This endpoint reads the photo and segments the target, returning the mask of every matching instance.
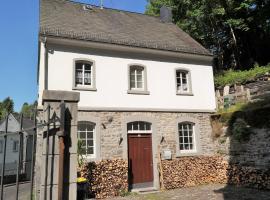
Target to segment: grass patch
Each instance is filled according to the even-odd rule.
[[[270,64],[266,65],[268,66],[261,66],[255,65],[255,67],[249,70],[239,71],[229,70],[215,76],[215,86],[218,87],[223,87],[226,85],[243,84],[247,82],[252,81],[257,78],[265,74],[270,72]]]

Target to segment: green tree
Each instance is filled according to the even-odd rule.
[[[221,70],[230,68],[237,69],[241,69],[250,68],[256,61],[261,65],[266,65],[270,60],[270,56],[266,53],[270,51],[270,1],[248,0],[151,0],[153,1],[148,0],[148,4],[146,14],[158,16],[160,7],[163,5],[170,6],[173,10],[173,19],[176,24],[211,51],[215,56],[215,64],[216,70]]]
[[[25,102],[22,107],[21,110],[21,112],[20,113],[24,115],[24,117],[31,119],[35,118],[34,117],[37,104],[36,100],[33,104],[29,104]]]
[[[14,112],[14,101],[9,97],[5,98],[0,104],[0,118],[2,119],[9,113]]]

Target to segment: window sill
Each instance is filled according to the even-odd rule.
[[[194,96],[194,94],[192,93],[186,93],[176,92],[176,95],[183,96]]]
[[[180,157],[191,156],[197,156],[201,154],[197,151],[191,151],[189,152],[178,152],[176,153],[176,157]]]
[[[75,90],[88,91],[96,91],[98,90],[94,87],[74,87],[71,89]]]
[[[127,92],[128,94],[132,94],[145,95],[150,95],[150,92],[148,91],[132,90],[128,90]]]

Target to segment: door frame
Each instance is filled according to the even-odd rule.
[[[159,190],[159,182],[158,163],[158,146],[160,143],[161,138],[157,132],[156,124],[157,124],[155,119],[145,116],[139,115],[135,115],[133,116],[123,116],[122,119],[122,137],[122,141],[121,145],[123,145],[123,159],[128,160],[128,139],[127,134],[128,136],[127,129],[127,124],[131,122],[138,121],[142,121],[146,122],[151,123],[151,129],[152,135],[151,133],[152,141],[152,151],[153,171],[153,187],[158,190]]]

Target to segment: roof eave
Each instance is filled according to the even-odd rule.
[[[107,51],[126,52],[142,54],[143,55],[147,55],[160,56],[168,59],[173,58],[171,59],[176,59],[183,62],[184,63],[192,63],[202,65],[212,66],[213,57],[214,56],[210,54],[208,55],[183,52],[168,50],[153,49],[149,48],[137,47],[125,45],[114,44],[102,42],[97,42],[75,39],[65,38],[63,37],[55,36],[40,34],[40,37],[46,37],[46,40],[47,44],[56,44],[66,46],[71,46],[87,48],[104,50]]]

